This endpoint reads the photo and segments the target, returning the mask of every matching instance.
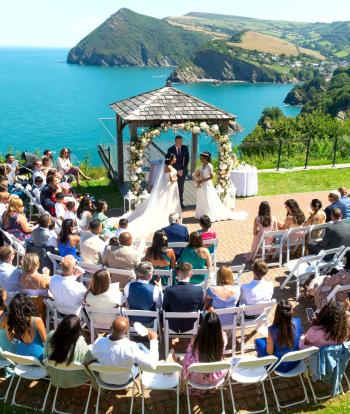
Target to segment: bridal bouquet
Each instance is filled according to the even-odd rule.
[[[200,188],[200,182],[199,182],[202,178],[200,170],[196,170],[192,175],[192,176],[196,182],[197,188]]]

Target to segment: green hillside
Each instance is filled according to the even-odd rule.
[[[172,26],[165,21],[136,13],[124,7],[111,16],[103,23],[71,49],[67,58],[68,63],[88,64],[93,65],[138,66],[157,66],[178,65],[191,57],[194,53],[208,39],[205,35],[188,31]]]

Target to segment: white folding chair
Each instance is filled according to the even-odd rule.
[[[128,282],[134,279],[135,279],[135,274],[133,270],[128,270],[112,268],[107,268],[106,270],[110,273],[111,277],[112,283],[119,283],[120,290],[121,289],[123,289]]]
[[[170,248],[175,249],[173,248],[178,248],[178,249],[187,247],[188,243],[189,242],[169,242],[168,245],[169,250]]]
[[[63,259],[63,257],[52,253],[48,251],[47,254],[47,255],[52,263],[53,267],[53,273],[56,274],[62,274],[60,264]]]
[[[0,370],[3,369],[4,369],[10,366],[11,364],[8,360],[1,358],[0,361]],[[6,391],[5,394],[2,396],[0,396],[0,401],[1,401],[5,400],[6,396]],[[3,353],[3,350],[4,349],[0,348],[0,356],[2,351]]]
[[[55,381],[55,377],[50,377],[50,371],[56,371],[59,375],[63,376],[67,373],[75,373],[84,372],[88,375],[86,368],[80,363],[76,362],[68,365],[64,363],[58,364],[54,361],[47,359],[46,358],[43,362],[48,369],[50,381],[49,390],[52,384],[56,389],[52,406],[51,413],[64,414],[70,414],[70,413],[59,411],[56,406],[58,394],[60,388]],[[84,412],[84,414],[87,414],[91,395],[92,387],[89,383],[89,391],[87,400]]]
[[[188,378],[186,381],[186,388],[188,408],[188,414],[192,413],[190,401],[190,397],[189,390],[190,388],[202,390],[213,390],[217,389],[220,391],[222,408],[221,413],[225,414],[225,408],[223,392],[223,387],[228,383],[229,388],[232,402],[233,412],[235,412],[234,404],[230,379],[231,363],[224,361],[218,361],[220,362],[204,363],[195,363],[190,365],[188,369],[188,373],[209,374],[219,371],[227,370],[226,374],[218,383],[214,385],[206,384],[199,384],[192,381]]]
[[[93,344],[97,335],[95,335],[95,331],[110,331],[113,321],[116,317],[121,315],[121,309],[118,307],[111,308],[100,310],[102,309],[95,309],[85,303],[84,308],[88,316],[89,321],[90,325],[90,338],[91,344]]]
[[[306,240],[310,231],[310,226],[306,226],[304,227],[291,228],[287,231],[286,240],[286,261],[289,262],[290,260],[290,255],[296,253],[297,249],[301,246],[302,250],[301,253],[301,257],[303,257],[305,253]]]
[[[167,279],[167,285],[161,287],[164,289],[168,286],[172,286],[173,272],[173,270],[171,269],[166,270],[158,269],[154,269],[153,274],[153,276],[166,277]]]
[[[270,356],[259,358],[254,356],[250,356],[242,359],[239,359],[237,363],[233,365],[231,372],[231,376],[232,384],[237,383],[244,385],[261,384],[263,392],[265,405],[263,409],[258,411],[254,411],[255,414],[265,412],[269,413],[269,410],[267,397],[264,383],[268,376],[269,371],[271,370],[273,366],[278,360],[278,358],[274,356]]]
[[[234,280],[234,284],[240,285],[240,280],[243,273],[245,269],[246,264],[244,264],[240,265],[230,266],[229,268],[233,273]]]
[[[246,347],[245,340],[245,332],[246,328],[257,330],[263,326],[267,327],[269,315],[273,308],[276,303],[275,298],[272,301],[264,303],[252,305],[241,305],[240,321],[241,331],[241,354],[243,355],[246,349],[252,348],[255,346]],[[251,316],[256,316],[254,318]]]
[[[205,292],[206,290],[211,283],[210,276],[211,274],[210,269],[193,269],[192,271],[192,275],[191,280],[193,277],[194,276],[204,276],[204,278],[203,282],[195,284],[196,283],[190,282],[198,286],[202,287]]]
[[[81,281],[87,284],[91,282],[92,276],[95,272],[103,269],[103,267],[102,265],[98,265],[85,262],[79,262],[78,264],[85,272],[82,278],[81,277]]]
[[[261,259],[269,264],[267,266],[272,266],[277,265],[282,268],[283,253],[283,249],[287,232],[288,231],[282,230],[274,231],[263,232],[260,239],[259,243],[254,253],[254,260],[258,255],[259,251],[261,251]],[[267,255],[271,255],[273,259],[278,257],[278,262],[268,262],[267,259]]]
[[[241,307],[229,307],[227,308],[219,308],[221,309],[216,308],[215,311],[216,313],[223,322],[221,323],[222,329],[227,332],[231,332],[231,351],[233,357],[236,352],[236,341],[237,321],[239,321],[240,315],[242,310]],[[230,352],[228,348],[225,352],[226,353]]]
[[[350,285],[342,285],[344,286],[336,285],[328,295],[326,301],[327,299],[327,303],[333,300],[335,300],[337,293],[345,291],[349,291],[350,293]]]
[[[324,223],[323,224],[311,225],[310,228],[308,236],[308,243],[312,242],[316,242],[322,240],[323,236],[324,236],[325,230],[333,225],[333,223],[331,220],[330,222]],[[317,235],[317,234],[319,230],[321,234]],[[317,237],[314,237],[316,233]]]
[[[145,412],[145,390],[173,390],[176,392],[177,404],[177,408],[176,413],[179,414],[179,407],[180,385],[180,379],[182,368],[180,364],[173,362],[160,362],[153,370],[150,368],[140,368],[141,374],[142,405],[142,414],[146,413]]]
[[[165,357],[167,357],[169,353],[169,342],[171,338],[192,338],[192,336],[196,335],[198,331],[200,311],[194,312],[169,312],[163,311],[163,319],[164,339],[165,353]],[[193,320],[193,328],[185,332],[178,332],[174,331],[169,328],[169,320],[173,319],[189,319]]]
[[[299,300],[301,284],[306,281],[312,276],[318,276],[318,268],[324,257],[324,253],[322,250],[318,255],[314,255],[302,257],[291,261],[286,263],[286,266],[289,272],[282,284],[280,288],[284,289],[288,283],[296,283],[296,300]]]
[[[272,389],[276,403],[278,411],[281,411],[281,407],[283,409],[306,402],[309,403],[309,399],[303,378],[303,374],[307,371],[307,367],[305,361],[306,359],[319,352],[319,348],[314,346],[303,350],[290,352],[282,356],[282,357],[279,361],[272,369],[269,373],[269,377]],[[276,378],[277,380],[286,379],[292,378],[295,377],[299,377],[301,382],[302,387],[304,392],[304,399],[299,401],[295,401],[291,403],[283,405],[279,402],[278,398],[273,382]],[[296,367],[291,370],[287,372],[282,372],[278,371],[278,367],[283,363],[290,362],[295,362],[299,361]],[[308,383],[313,393],[313,388],[309,376],[307,376]]]
[[[135,389],[137,386],[136,380],[134,374],[133,368],[124,368],[120,367],[108,366],[97,363],[93,363],[88,366],[90,371],[95,379],[98,387],[98,393],[97,397],[95,413],[99,414],[99,405],[101,390],[117,391],[122,390],[129,389],[132,385],[132,393],[130,409],[130,414],[132,414],[134,401]],[[104,382],[101,378],[101,374],[110,376],[115,375],[121,375],[130,374],[131,382],[123,385],[118,385]]]
[[[217,238],[215,239],[203,240],[203,246],[207,248],[213,247],[213,251],[211,254],[212,267],[213,266],[215,270],[216,268],[217,261],[216,254],[216,253],[218,245],[218,240]]]
[[[7,390],[5,397],[5,402],[7,402],[8,396],[13,382],[16,376],[18,380],[12,397],[11,406],[16,406],[31,409],[34,407],[18,404],[15,400],[19,385],[22,379],[26,379],[32,381],[37,381],[41,379],[47,379],[47,370],[40,362],[37,358],[33,357],[17,355],[6,351],[2,351],[1,356],[10,362],[14,367],[14,372]],[[50,382],[45,395],[42,407],[38,410],[43,412],[45,408],[50,389]]]
[[[153,318],[153,323],[152,327],[153,331],[158,332],[159,337],[161,337],[160,323],[159,316],[159,310],[153,311],[138,310],[130,309],[123,307],[121,310],[122,315],[128,318],[129,318],[129,323],[128,336],[130,339],[130,336],[138,335],[133,325],[132,317],[139,318],[145,318],[145,317],[149,318]]]
[[[339,246],[341,247],[324,250],[322,251],[324,254],[324,258],[321,262],[318,267],[320,276],[321,275],[327,275],[329,271],[341,264],[346,251],[343,256],[342,254],[345,249],[345,246]]]
[[[25,247],[25,243],[19,240],[14,236],[6,231],[0,227],[0,231],[3,235],[5,239],[5,243],[9,244],[16,252],[16,262],[17,266],[19,266],[20,258],[25,256],[26,252]]]
[[[43,299],[46,306],[46,331],[49,332],[50,330],[50,322],[53,322],[54,330],[56,330],[59,324],[66,315],[74,314],[80,318],[81,322],[85,325],[86,324],[89,328],[89,321],[83,310],[83,306],[80,306],[78,309],[74,307],[70,307],[70,306],[66,304],[63,306],[51,299]]]

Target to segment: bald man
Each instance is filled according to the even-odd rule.
[[[159,360],[158,342],[157,335],[154,331],[149,330],[148,337],[150,341],[150,351],[144,346],[128,339],[127,334],[129,326],[129,322],[127,318],[123,317],[118,317],[112,322],[111,334],[105,337],[101,337],[96,340],[93,346],[92,353],[99,363],[110,366],[123,367],[132,368],[135,377],[139,369],[134,365],[147,368],[155,368]],[[131,374],[127,373],[125,374],[100,374],[101,380],[109,384],[123,385],[132,381]]]
[[[108,246],[104,252],[102,259],[103,265],[113,268],[127,270],[133,270],[141,261],[141,256],[139,252],[132,246],[133,240],[132,235],[127,231],[120,234],[119,239],[119,246]]]

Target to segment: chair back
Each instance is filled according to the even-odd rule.
[[[121,315],[121,311],[119,307],[112,308],[100,310],[102,309],[96,309],[86,304],[85,303],[84,308],[88,316],[90,323],[90,329],[91,343],[95,342],[95,330],[109,331],[111,327],[113,321],[117,316]]]
[[[158,374],[167,374],[167,375],[175,373],[179,373],[180,374],[182,370],[182,366],[178,363],[174,362],[159,362],[155,368],[153,369],[150,367],[142,367],[142,371],[147,372]]]
[[[101,374],[123,374],[128,373],[133,377],[134,377],[132,367],[125,368],[127,367],[110,366],[97,363],[93,363],[88,366],[88,367],[90,371],[94,374],[96,373]]]
[[[1,351],[0,354],[2,357],[10,362],[14,365],[33,366],[37,366],[42,367],[42,365],[38,359],[34,357],[30,356],[24,356],[16,354],[6,351]]]
[[[245,269],[246,264],[242,264],[240,265],[230,266],[229,269],[233,272],[234,282],[236,284],[240,285],[240,280],[243,273]]]
[[[162,287],[164,290],[167,286],[171,286],[172,285],[173,271],[172,269],[154,269],[153,274],[153,276],[159,276],[166,277],[167,279],[167,285]]]
[[[160,327],[159,312],[158,308],[156,311],[138,310],[130,309],[124,307],[121,310],[122,315],[128,318],[130,322],[129,324],[128,335],[129,339],[131,335],[133,335],[138,334],[133,326],[133,324],[132,317],[139,318],[153,318],[153,324],[152,329],[156,332],[158,332],[159,336],[161,336]]]
[[[272,356],[260,357],[252,357],[246,360],[240,360],[233,368],[234,371],[238,371],[242,369],[246,370],[253,370],[257,368],[263,367],[267,368],[265,367],[271,368],[278,360],[279,359],[275,356],[271,355]]]
[[[67,372],[73,372],[82,371],[86,372],[84,365],[78,362],[75,362],[67,365],[66,363],[57,363],[54,361],[47,358],[43,360],[44,365],[58,371]]]
[[[340,265],[342,265],[343,255],[341,259],[339,259],[345,249],[345,246],[340,246],[340,247],[324,250],[322,250],[322,253],[324,253],[324,257],[326,258],[323,263],[321,263],[319,267],[320,273],[321,274],[327,274],[331,269]]]
[[[335,299],[337,293],[346,291],[350,291],[350,285],[344,285],[342,286],[338,285],[334,287],[327,297],[327,303]]]
[[[310,226],[310,230],[308,236],[308,242],[315,241],[317,241],[323,238],[325,231],[325,230],[333,225],[333,222],[331,221],[326,223],[321,224],[317,224],[313,225]],[[314,235],[318,233],[320,230],[320,234],[315,238]]]
[[[106,269],[110,274],[112,283],[119,283],[119,288],[122,289],[126,286],[127,283],[134,279],[135,279],[135,274],[133,270],[129,270],[112,268],[108,268]]]
[[[218,244],[218,238],[214,239],[203,240],[203,247],[210,248],[212,248],[212,252],[210,252],[211,256],[212,265],[214,268],[215,270],[217,262],[216,255]]]
[[[299,350],[286,353],[282,357],[278,363],[274,368],[274,370],[278,370],[278,366],[282,363],[289,362],[301,361],[319,352],[319,348],[315,346],[302,350]]]
[[[217,361],[219,362],[201,363],[194,363],[189,366],[188,371],[190,373],[199,373],[208,374],[224,370],[230,370],[232,366],[231,362],[223,361]]]
[[[310,226],[304,226],[306,227],[302,227],[290,228],[288,231],[286,236],[287,258],[287,263],[290,259],[290,253],[294,254],[300,245],[302,249],[301,252],[301,256],[304,256],[307,237],[310,231]]]
[[[253,260],[257,257],[259,251],[261,250],[261,256],[262,260],[266,261],[266,257],[267,253],[271,254],[272,252],[275,259],[278,255],[278,262],[273,262],[269,263],[269,267],[277,264],[282,267],[282,260],[283,248],[287,232],[286,230],[278,230],[276,231],[267,231],[262,233],[260,240],[256,249],[254,253]]]
[[[239,320],[241,312],[241,307],[230,307],[226,308],[220,308],[215,309],[216,314],[218,315],[221,321],[222,330],[227,331],[231,331],[231,348],[232,356],[234,356],[236,352],[236,339],[237,323]],[[225,349],[225,353],[229,353],[230,349],[228,347]],[[221,317],[225,317],[223,321]],[[228,321],[231,320],[232,322]]]
[[[169,242],[168,245],[169,250],[170,248],[174,249],[175,248],[186,248],[188,244],[188,242]]]
[[[94,264],[86,262],[78,262],[79,266],[83,268],[88,275],[93,275],[95,272],[100,270],[103,269],[103,266],[101,265]]]
[[[63,260],[63,257],[52,253],[48,251],[47,254],[47,255],[52,263],[53,267],[53,270],[54,274],[61,274],[60,262]]]
[[[204,276],[204,278],[203,282],[194,285],[202,287],[204,290],[205,292],[208,287],[210,283],[210,269],[193,269],[192,272],[192,277],[195,276]]]

